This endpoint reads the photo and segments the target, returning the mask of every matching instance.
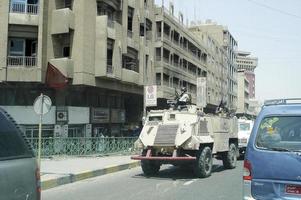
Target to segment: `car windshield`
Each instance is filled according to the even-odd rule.
[[[250,124],[248,123],[239,123],[239,130],[242,131],[249,131],[250,129]]]
[[[280,116],[278,117],[268,117],[263,119],[259,127],[256,141],[257,147],[277,151],[301,151],[301,116],[294,117]]]

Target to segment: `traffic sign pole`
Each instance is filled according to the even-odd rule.
[[[40,97],[42,98],[40,110],[41,111],[40,114],[39,130],[38,141],[38,165],[40,169],[41,166],[41,144],[42,134],[42,130],[43,114],[44,100],[44,96],[42,93]]]

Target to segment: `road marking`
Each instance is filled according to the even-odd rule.
[[[191,184],[196,181],[194,180],[190,180],[192,181],[188,181],[183,184],[184,185],[186,186]]]

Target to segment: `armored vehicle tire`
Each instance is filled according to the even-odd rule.
[[[233,143],[231,143],[229,147],[229,151],[223,154],[222,157],[224,168],[229,169],[234,169],[236,167],[237,159],[237,148],[235,144]]]
[[[154,162],[146,160],[142,160],[141,163],[142,170],[146,176],[149,176],[154,175],[158,173],[160,169],[160,165]]]
[[[213,163],[212,156],[212,152],[210,147],[205,147],[202,149],[200,149],[197,155],[197,158],[196,163],[194,167],[194,174],[199,178],[205,178],[210,176],[212,172],[212,161]]]

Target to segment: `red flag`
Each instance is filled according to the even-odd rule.
[[[48,61],[48,65],[46,75],[46,85],[47,85],[52,88],[57,89],[59,89],[65,87],[68,83],[68,78],[54,66],[50,63]]]

